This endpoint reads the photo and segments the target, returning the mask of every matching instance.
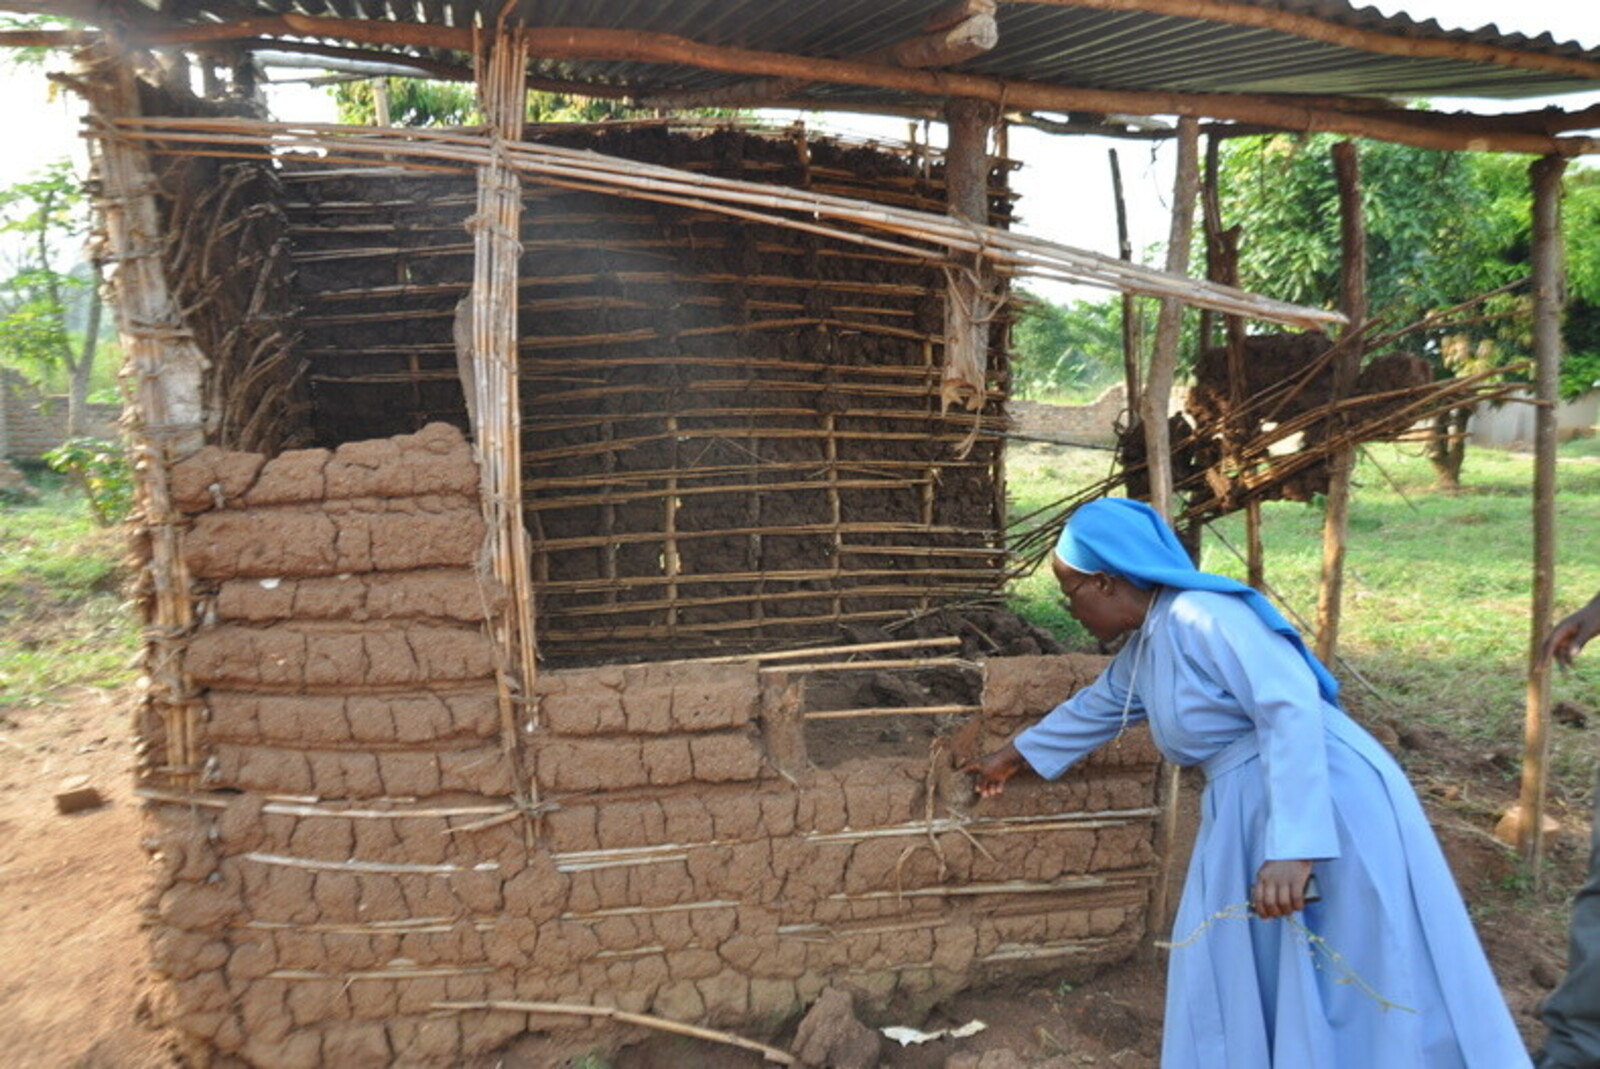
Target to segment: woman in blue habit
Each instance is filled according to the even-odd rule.
[[[1174,926],[1163,1038],[1162,1069],[1518,1069],[1531,1064],[1415,792],[1392,757],[1337,705],[1338,684],[1261,594],[1233,580],[1196,570],[1169,527],[1148,505],[1124,499],[1101,499],[1078,508],[1065,528],[1051,563],[1073,615],[1102,642],[1130,633],[1102,676],[1003,747],[969,766],[984,797],[1000,793],[1006,780],[1026,767],[1050,779],[1137,720],[1145,720],[1166,759],[1205,770],[1202,821]]]

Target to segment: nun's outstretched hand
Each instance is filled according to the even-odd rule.
[[[980,796],[986,798],[998,796],[1003,793],[1005,782],[1028,765],[1026,760],[1013,744],[1008,742],[1004,747],[981,757],[964,766],[963,771],[976,775],[975,789]]]

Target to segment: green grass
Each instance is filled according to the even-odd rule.
[[[116,687],[132,678],[130,664],[136,650],[137,629],[123,593],[124,577],[121,561],[126,551],[126,534],[120,529],[100,529],[91,522],[83,497],[52,478],[40,479],[41,498],[31,503],[0,505],[0,712],[11,707],[44,705],[63,701],[72,687]]]
[[[1521,737],[1531,625],[1532,537],[1532,457],[1486,449],[1468,451],[1459,492],[1437,490],[1432,469],[1415,446],[1380,445],[1369,448],[1358,464],[1351,505],[1339,650],[1344,664],[1336,666],[1351,710],[1445,730],[1455,737],[1487,748],[1516,744]],[[1558,474],[1556,609],[1558,618],[1600,590],[1600,468],[1581,439],[1563,447]],[[1321,566],[1322,509],[1318,506],[1274,501],[1262,509],[1267,584],[1291,617],[1314,624]],[[1008,489],[1017,515],[1070,491],[1063,478],[1092,482],[1104,468],[1076,469],[1071,458],[1034,449],[1008,464]],[[1013,589],[1014,606],[1025,616],[1074,640],[1080,634],[1058,628],[1063,612],[1048,569],[1041,568]],[[1204,537],[1202,567],[1243,580],[1246,566],[1230,547],[1244,547],[1244,517],[1235,514],[1214,525]],[[1582,790],[1599,747],[1580,733],[1561,728],[1553,734],[1553,768]],[[1552,699],[1594,707],[1600,671],[1599,644],[1569,673],[1552,676]]]

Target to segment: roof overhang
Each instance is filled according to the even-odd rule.
[[[842,111],[934,114],[952,96],[990,100],[1012,113],[1184,115],[1297,132],[1327,131],[1437,148],[1575,155],[1596,151],[1597,140],[1571,133],[1600,127],[1600,107],[1571,113],[1555,109],[1496,116],[1411,110],[1404,101],[1468,96],[1513,99],[1600,90],[1600,50],[1493,30],[1458,31],[1333,0],[956,0],[654,0],[649,4],[604,0],[421,0],[402,4],[352,0],[168,0],[157,8],[130,0],[0,1],[0,9],[75,18],[142,46],[310,53],[333,63],[363,61],[408,67],[423,76],[469,78],[476,47],[497,24],[528,26],[535,86],[594,96],[623,97],[656,105],[792,105]],[[0,37],[0,43],[41,43],[35,35]]]

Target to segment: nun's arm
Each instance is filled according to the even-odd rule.
[[[1137,650],[1125,646],[1092,684],[1074,694],[1050,712],[1038,723],[1018,734],[1012,744],[1031,768],[1044,779],[1055,779],[1074,763],[1113,737],[1126,725],[1145,719],[1144,708],[1136,693],[1130,694],[1131,675]]]

